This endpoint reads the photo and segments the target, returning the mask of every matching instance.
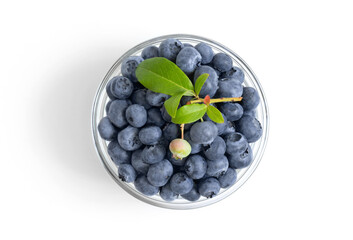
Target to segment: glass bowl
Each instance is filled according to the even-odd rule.
[[[263,155],[268,137],[269,123],[269,116],[268,107],[264,93],[259,81],[248,65],[235,53],[223,45],[212,40],[197,36],[191,35],[177,34],[158,37],[144,42],[134,47],[128,51],[117,60],[108,72],[99,86],[94,99],[91,123],[94,142],[97,152],[106,169],[119,186],[138,199],[155,206],[173,209],[190,209],[202,207],[215,203],[229,196],[245,183],[257,167]],[[236,183],[227,189],[222,189],[217,195],[212,198],[206,198],[202,197],[198,200],[194,202],[188,201],[179,197],[179,198],[171,202],[164,201],[159,195],[151,196],[147,196],[137,191],[132,183],[125,183],[118,178],[117,167],[108,155],[107,146],[108,143],[100,137],[97,128],[99,121],[106,115],[105,110],[105,106],[109,99],[105,91],[108,81],[113,77],[121,74],[121,65],[124,58],[131,56],[140,55],[144,48],[151,45],[159,46],[162,41],[169,38],[174,38],[178,39],[183,43],[189,43],[193,45],[203,42],[212,47],[215,53],[222,52],[227,54],[233,59],[233,65],[240,67],[244,71],[245,77],[244,85],[253,87],[257,90],[261,98],[260,103],[256,110],[256,117],[262,125],[263,129],[263,135],[257,142],[249,144],[253,151],[253,162],[246,168],[237,170],[238,177]]]

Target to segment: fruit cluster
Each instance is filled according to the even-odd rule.
[[[130,183],[134,183],[136,189],[142,193],[149,196],[157,194],[166,201],[172,201],[180,196],[190,201],[196,201],[202,196],[209,198],[219,193],[220,189],[229,187],[235,183],[237,178],[237,169],[248,167],[252,160],[252,150],[249,144],[258,140],[262,134],[262,128],[260,123],[255,117],[256,113],[255,109],[260,101],[260,96],[253,87],[243,87],[244,73],[240,68],[234,66],[231,58],[223,53],[214,53],[211,47],[204,43],[200,43],[195,46],[181,42],[176,39],[167,39],[158,46],[149,46],[143,50],[141,56],[132,56],[125,59],[121,66],[122,76],[113,77],[105,87],[110,100],[106,105],[106,116],[99,122],[98,129],[101,137],[109,142],[108,147],[108,153],[118,168],[118,175],[121,180]],[[163,57],[175,63],[194,83],[200,75],[205,73],[209,75],[199,94],[200,98],[208,96],[222,98],[243,97],[239,103],[231,102],[222,102],[213,104],[222,112],[224,123],[215,123],[206,115],[198,121],[183,125],[183,137],[191,145],[191,155],[182,159],[175,159],[169,148],[170,142],[181,137],[180,126],[171,122],[172,118],[166,110],[163,104],[171,96],[146,89],[138,80],[134,71],[142,61],[155,57]],[[180,104],[187,105],[194,97],[182,96]],[[183,148],[182,143],[174,144],[179,148]]]

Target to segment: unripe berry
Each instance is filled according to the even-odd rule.
[[[182,139],[175,139],[170,143],[169,148],[173,155],[173,158],[177,159],[181,159],[188,156],[191,152],[191,147],[189,143],[186,140]]]

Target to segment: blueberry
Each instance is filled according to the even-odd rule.
[[[202,122],[198,122],[193,125],[190,130],[190,136],[192,141],[199,144],[210,144],[216,137],[218,133],[218,130],[216,126],[213,122],[209,121],[206,121]]]
[[[111,122],[108,117],[105,117],[101,119],[98,125],[98,131],[101,137],[102,138],[106,140],[110,141],[114,139],[116,139],[117,133],[118,135],[118,131],[115,127]]]
[[[184,47],[184,48],[189,47],[195,47],[191,44],[187,43],[183,43]]]
[[[228,122],[227,121],[227,117],[222,113],[221,113],[224,120],[224,122],[222,123],[216,123],[214,122],[218,130],[218,135],[220,135],[224,133],[226,131]],[[206,113],[204,116],[204,120],[208,121],[212,121],[208,116]]]
[[[147,176],[141,175],[137,177],[134,183],[135,188],[139,191],[145,195],[150,196],[157,194],[159,192],[159,188],[154,186],[151,184],[149,182],[146,177]]]
[[[140,149],[133,152],[131,158],[131,163],[135,170],[140,173],[145,174],[147,174],[148,170],[150,166],[150,165],[144,162],[143,160],[142,153],[142,149],[141,151]]]
[[[237,169],[248,167],[252,161],[252,156],[253,158],[252,151],[252,150],[250,146],[248,146],[244,152],[239,152],[228,156],[229,162],[230,167]]]
[[[201,66],[197,68],[196,69],[194,75],[194,85],[197,79],[200,75],[205,73],[209,74],[208,78],[207,79],[202,87],[199,95],[200,97],[204,97],[207,95],[208,95],[212,98],[215,94],[218,88],[218,77],[214,69],[208,66]]]
[[[193,187],[188,193],[181,195],[181,197],[183,197],[185,199],[189,201],[196,201],[200,198],[200,194],[197,189],[197,185],[195,183]]]
[[[130,97],[134,87],[133,84],[128,78],[120,76],[117,76],[111,79],[110,89],[112,94],[118,99],[125,99],[129,97]]]
[[[244,72],[239,68],[235,66],[231,66],[233,67],[231,69],[227,71],[222,73],[221,76],[221,78],[231,78],[237,80],[241,83],[245,82],[244,81]]]
[[[159,127],[161,127],[165,124],[165,120],[163,119],[161,114],[160,109],[154,107],[154,108],[149,109],[147,112],[147,124],[151,125],[151,124],[155,125]]]
[[[161,93],[154,92],[150,90],[147,90],[146,97],[146,99],[149,105],[157,107],[161,107],[163,104],[169,97],[168,95]]]
[[[145,163],[152,164],[159,162],[164,159],[164,158],[166,154],[166,148],[162,145],[158,145],[160,144],[152,146],[147,146],[143,149],[142,154],[142,159]]]
[[[108,101],[108,102],[105,107],[106,114],[107,113],[108,113],[110,106],[112,102],[112,100]]]
[[[231,133],[226,136],[225,137],[226,147],[226,151],[228,154],[232,154],[241,153],[245,151],[248,147],[248,143],[246,138],[241,133],[235,132],[236,133]]]
[[[132,151],[136,150],[142,146],[142,144],[138,137],[139,129],[129,126],[127,127],[118,133],[118,141],[120,146],[127,151]]]
[[[211,177],[205,179],[198,184],[198,192],[203,196],[207,198],[211,198],[219,193],[220,189],[220,184],[218,180],[215,178]]]
[[[169,141],[162,136],[158,143],[158,145],[161,145],[165,147],[166,148],[170,147],[169,146],[170,141]]]
[[[193,180],[185,173],[181,172],[177,173],[176,173],[171,177],[170,182],[170,186],[173,192],[180,195],[185,194],[191,191],[192,188],[194,183],[193,184]]]
[[[121,67],[121,71],[123,76],[129,78],[131,81],[136,82],[137,82],[137,77],[136,79],[135,71],[138,65],[144,60],[142,57],[138,56],[130,56],[123,61]]]
[[[159,56],[162,57],[166,58],[171,61],[175,62],[177,56],[180,51],[184,46],[179,40],[171,38],[165,40],[160,44],[159,49]]]
[[[137,175],[135,170],[132,165],[128,164],[121,164],[118,168],[118,175],[120,179],[124,182],[130,183],[135,181]]]
[[[179,196],[173,192],[170,187],[170,184],[168,183],[162,187],[160,191],[160,196],[163,200],[168,201],[172,201],[174,200]]]
[[[229,71],[232,67],[233,63],[231,58],[226,54],[222,53],[216,53],[218,54],[214,55],[212,62],[213,67],[217,70],[221,72],[225,72]]]
[[[158,47],[154,46],[149,46],[144,49],[143,50],[141,54],[141,57],[146,60],[147,59],[157,57],[159,56],[159,52]]]
[[[226,156],[223,156],[216,160],[207,160],[207,173],[209,176],[218,177],[224,174],[227,170],[229,166],[229,164],[228,160]]]
[[[147,89],[139,89],[132,93],[131,100],[133,104],[138,104],[142,106],[147,110],[151,108],[151,105],[149,105],[146,99],[146,97]]]
[[[257,110],[254,109],[250,110],[244,111],[243,115],[248,115],[255,118],[256,116],[256,111]]]
[[[211,144],[204,146],[204,155],[210,160],[217,160],[223,156],[225,154],[226,150],[226,144],[222,137],[217,136],[213,142]]]
[[[168,150],[167,156],[169,161],[175,166],[184,166],[185,162],[186,162],[187,158],[177,159],[173,158],[172,153],[169,151]]]
[[[164,106],[164,104],[160,109],[161,114],[164,121],[169,122],[171,122],[172,119],[168,112],[166,110]]]
[[[127,151],[126,151],[119,145],[118,141],[113,141],[108,144],[108,153],[111,158],[112,158],[113,162],[117,165],[128,163],[130,163],[131,157],[131,152]]]
[[[106,88],[106,92],[108,96],[111,100],[115,100],[117,98],[112,94],[111,89],[111,85],[112,81],[111,80],[107,83]]]
[[[192,178],[193,179],[201,179],[205,174],[207,169],[207,165],[206,161],[202,156],[198,155],[191,155],[185,163],[184,169],[188,176]]]
[[[219,108],[221,112],[223,112],[229,121],[235,121],[239,120],[242,116],[243,114],[243,110],[242,106],[238,103],[231,102],[227,102],[225,103],[219,104]]]
[[[111,104],[108,111],[107,115],[109,119],[113,124],[119,128],[121,128],[125,127],[128,123],[125,116],[125,112],[126,110],[130,104],[130,102],[126,100],[114,100]]]
[[[185,74],[189,75],[195,71],[196,67],[197,67],[201,65],[201,60],[202,58],[200,54],[195,48],[191,47],[184,47],[178,54],[176,60],[176,64]]]
[[[216,97],[220,97],[218,98],[225,97],[241,97],[243,92],[243,87],[239,81],[231,78],[222,78],[224,79],[220,79],[218,83],[218,87],[219,87],[216,93]]]
[[[224,136],[228,135],[227,134],[236,132],[235,124],[233,122],[229,121],[227,121],[227,125],[224,131],[221,135]]]
[[[192,141],[190,137],[190,132],[185,132],[184,137],[185,140],[188,141],[191,147],[191,154],[195,154],[200,152],[202,149],[202,144],[199,144]]]
[[[173,123],[167,123],[163,130],[163,135],[166,140],[171,141],[179,137],[180,133],[180,129],[179,126]]]
[[[258,93],[254,88],[250,87],[244,87],[242,96],[243,98],[240,102],[244,110],[248,111],[249,110],[255,109],[258,105],[260,101],[260,98]]]
[[[173,167],[171,163],[167,160],[163,160],[150,166],[147,174],[147,178],[150,183],[155,186],[160,187],[165,185],[173,174]]]
[[[139,138],[142,143],[146,145],[154,145],[158,143],[162,136],[162,132],[160,128],[156,126],[149,126],[141,129],[139,133]]]
[[[227,188],[235,183],[237,178],[237,174],[235,170],[231,168],[228,168],[224,175],[220,176],[218,179],[221,187],[223,188]]]
[[[196,50],[200,53],[202,57],[202,61],[200,62],[203,64],[207,64],[211,62],[213,58],[214,54],[214,53],[211,47],[208,45],[204,43],[200,43],[195,46]]]
[[[255,118],[248,115],[244,116],[237,122],[236,121],[237,131],[243,134],[248,141],[249,143],[256,142],[262,135],[263,130],[260,122]]]
[[[187,123],[189,124],[184,124],[184,129],[185,131],[189,131],[194,123]]]
[[[147,120],[147,112],[143,106],[137,104],[133,104],[126,109],[126,118],[129,124],[134,127],[138,128],[143,126],[146,124]]]

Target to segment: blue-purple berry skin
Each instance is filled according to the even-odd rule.
[[[138,128],[139,128],[145,125],[147,121],[147,112],[143,106],[136,104],[132,104],[134,105],[130,105],[126,110],[126,114],[125,112],[127,122],[132,126]]]
[[[218,194],[220,190],[220,185],[219,181],[215,178],[211,177],[204,179],[198,184],[198,192],[203,196],[207,198],[211,198]]]
[[[155,186],[160,187],[165,185],[173,174],[173,167],[171,163],[167,160],[163,160],[159,162],[151,165],[149,168],[147,175],[147,178],[150,183]]]
[[[128,164],[121,164],[118,168],[118,175],[120,179],[124,182],[130,183],[135,181],[137,174],[135,170],[132,165]]]
[[[110,105],[107,115],[109,119],[116,127],[121,128],[122,128],[128,125],[128,123],[125,116],[126,109],[130,106],[130,101],[126,100],[114,100]]]
[[[177,199],[178,195],[179,194],[175,194],[172,190],[171,191],[170,184],[168,183],[162,187],[160,191],[160,197],[164,200],[170,202],[168,201],[172,201],[176,199]]]
[[[254,88],[250,87],[244,87],[242,96],[243,98],[240,103],[245,111],[248,111],[256,108],[258,105],[260,101],[260,97],[258,93]]]
[[[218,134],[218,130],[214,123],[210,121],[205,121],[203,122],[198,122],[193,125],[190,130],[190,136],[192,141],[198,144],[211,144]]]
[[[147,90],[146,95],[146,99],[149,105],[156,107],[161,107],[167,99],[169,99],[170,96],[166,95],[166,94],[154,92],[150,90]]]
[[[139,175],[136,179],[134,183],[134,185],[137,190],[145,195],[150,196],[152,196],[158,193],[159,191],[159,187],[154,186],[147,180],[146,176],[142,175]]]
[[[205,73],[209,74],[208,78],[207,79],[202,87],[200,92],[199,95],[200,97],[204,97],[207,95],[208,95],[212,98],[215,94],[218,88],[218,76],[215,71],[212,67],[202,65],[204,66],[197,67],[194,74],[194,79],[193,77],[194,84],[199,76]]]
[[[184,166],[185,163],[187,159],[187,157],[181,159],[177,159],[173,157],[172,153],[169,150],[167,153],[167,157],[170,162],[175,166]]]
[[[147,110],[151,108],[152,106],[147,102],[146,97],[147,89],[139,89],[135,91],[134,91],[131,96],[131,101],[133,104],[137,104],[142,106]]]
[[[171,141],[179,137],[180,133],[180,127],[177,125],[173,123],[168,123],[163,129],[163,135],[166,140]]]
[[[228,55],[224,53],[217,53],[213,58],[212,62],[213,68],[214,68],[221,72],[226,72],[230,70],[232,68],[233,62],[229,55]]]
[[[122,75],[127,78],[134,82],[135,82],[139,81],[137,80],[135,72],[138,65],[144,60],[142,57],[138,56],[129,56],[131,57],[127,57],[122,63],[121,68]]]
[[[139,149],[135,151],[134,151],[131,156],[131,164],[137,172],[143,174],[147,174],[148,170],[150,166],[150,164],[148,164],[143,161],[142,151],[143,150]]]
[[[227,71],[222,73],[220,76],[222,78],[231,78],[237,80],[241,83],[245,82],[244,81],[244,72],[238,67],[234,66],[233,65],[231,69]]]
[[[165,122],[165,121],[162,116],[160,109],[158,108],[153,107],[147,111],[147,123],[145,124],[151,125],[155,125],[159,127],[160,127],[164,126]]]
[[[195,71],[196,67],[200,66],[201,64],[201,60],[202,58],[200,54],[195,48],[189,47],[184,47],[178,54],[176,60],[176,65],[187,75],[189,75]]]
[[[146,47],[143,51],[142,50],[141,57],[146,60],[146,59],[155,58],[153,57],[158,57],[159,55],[159,51],[158,47],[154,46],[150,46]]]
[[[160,128],[156,126],[148,126],[142,128],[139,133],[139,138],[142,143],[146,145],[154,145],[158,143],[162,136],[162,132]]]
[[[219,104],[219,110],[226,116],[229,121],[236,121],[240,119],[243,115],[243,108],[239,103],[229,102],[225,102],[227,103],[223,103]]]
[[[216,160],[207,160],[207,173],[209,176],[218,177],[224,174],[227,170],[229,166],[229,164],[228,160],[226,156],[223,156]]]
[[[250,146],[248,146],[248,147],[244,152],[240,152],[229,155],[228,154],[229,166],[232,168],[239,169],[247,167],[250,165],[253,159],[252,150]]]
[[[145,146],[145,147],[142,152],[142,161],[149,164],[153,164],[162,161],[166,155],[166,147],[162,145],[158,144],[157,145],[149,146]]]
[[[106,105],[105,108],[106,113],[108,113],[110,106],[112,102],[112,100],[109,100]]]
[[[193,187],[188,193],[181,195],[181,197],[189,201],[197,201],[200,197],[201,196],[197,189],[197,185],[195,183]]]
[[[109,81],[106,86],[106,92],[108,96],[111,100],[115,100],[117,98],[112,94],[111,89],[111,83],[113,82]]]
[[[231,186],[236,182],[237,178],[237,173],[234,169],[230,168],[228,168],[228,170],[221,176],[218,179],[219,182],[221,187],[223,188],[227,188]]]
[[[172,118],[171,117],[165,108],[164,105],[160,108],[161,115],[162,117],[165,122],[171,122]]]
[[[190,136],[190,132],[189,131],[184,133],[184,139],[190,144],[192,151],[191,149],[191,154],[195,154],[201,152],[202,148],[202,144],[196,143],[191,140]]]
[[[166,58],[171,61],[175,62],[176,58],[178,54],[184,46],[179,40],[171,38],[165,40],[160,44],[159,49],[159,56],[162,57]]]
[[[204,146],[204,155],[210,160],[216,160],[220,158],[225,154],[226,150],[226,144],[222,137],[217,136],[213,142],[211,144]]]
[[[201,63],[203,64],[207,64],[211,62],[213,58],[214,54],[214,53],[211,47],[208,45],[204,43],[200,43],[196,45],[195,48],[201,55],[202,56],[202,60]]]
[[[184,166],[185,171],[188,175],[190,177],[193,179],[201,179],[205,174],[207,170],[207,163],[205,159],[201,156],[199,155],[193,155],[189,156]]]
[[[240,120],[236,122],[237,131],[243,134],[249,143],[251,143],[255,142],[261,138],[263,131],[261,124],[257,119],[248,115],[244,115]]]
[[[186,173],[182,172],[178,172],[173,175],[170,180],[170,186],[173,192],[177,194],[185,194],[191,191],[192,188],[194,183],[193,182],[193,181]]]
[[[249,145],[247,140],[243,134],[236,132],[235,133],[231,133],[225,136],[224,138],[226,145],[226,152],[229,154],[239,154],[245,151],[248,147],[248,145]]]
[[[218,85],[219,88],[218,89],[215,96],[219,98],[226,97],[241,97],[243,93],[243,87],[239,81],[231,78],[224,78],[219,80]]]
[[[110,89],[112,94],[118,99],[125,99],[129,98],[134,88],[133,84],[128,78],[121,76],[117,76],[111,79]]]
[[[133,151],[139,149],[142,145],[141,141],[140,141],[138,136],[139,132],[139,129],[134,127],[129,126],[127,127],[118,133],[118,141],[120,146],[127,151]]]
[[[111,122],[108,117],[105,117],[101,119],[98,125],[98,131],[100,135],[104,140],[111,141],[117,138],[118,131],[114,125]]]
[[[116,139],[115,141],[111,141],[108,145],[108,153],[111,158],[116,165],[118,166],[121,164],[131,163],[131,156],[132,155],[130,151],[127,151],[122,148],[121,147]]]
[[[223,123],[218,123],[214,122],[214,123],[216,126],[218,130],[218,135],[221,135],[226,131],[228,123],[227,118],[223,113],[221,113],[224,121]],[[204,120],[208,121],[212,121],[208,116],[206,113],[203,118],[204,118]]]

